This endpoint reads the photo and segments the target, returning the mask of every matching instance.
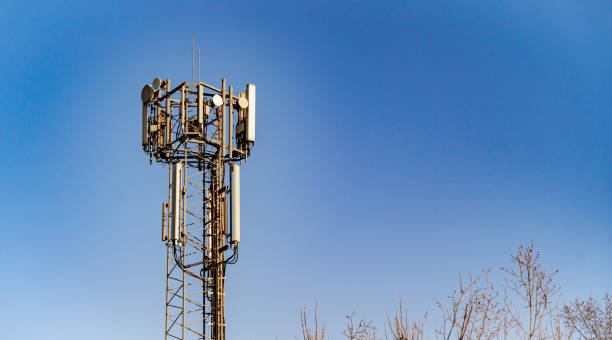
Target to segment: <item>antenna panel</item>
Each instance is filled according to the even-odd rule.
[[[231,197],[232,211],[232,239],[233,243],[238,244],[240,241],[240,166],[236,164],[232,164],[232,193]]]
[[[180,204],[182,194],[181,187],[182,163],[181,162],[177,163],[172,163],[172,183],[171,187],[172,193],[171,207],[172,213],[171,233],[170,238],[175,241],[180,239],[180,221],[179,217],[181,213]]]
[[[164,241],[168,240],[167,233],[167,216],[168,204],[166,203],[162,203],[162,241]]]
[[[197,113],[198,115],[198,125],[201,127],[204,121],[204,104],[203,85],[199,83],[198,88],[198,99],[197,97],[198,107]]]
[[[144,103],[142,103],[142,146],[145,147],[148,145],[149,138],[148,119],[148,104]]]
[[[256,86],[253,84],[247,84],[247,88],[246,93],[248,102],[247,113],[246,122],[247,120],[246,137],[248,142],[255,142],[255,119],[256,97]]]

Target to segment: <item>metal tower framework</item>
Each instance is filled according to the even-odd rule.
[[[255,96],[255,85],[247,84],[245,92],[235,93],[231,85],[227,91],[224,78],[220,88],[202,82],[182,83],[174,88],[170,88],[170,80],[163,81],[156,77],[152,85],[145,85],[141,93],[142,105],[142,145],[150,160],[169,165],[169,193],[167,203],[162,203],[162,240],[166,242],[167,252],[165,339],[225,339],[225,326],[224,309],[226,266],[237,262],[240,237],[239,164],[247,160],[254,142]]]

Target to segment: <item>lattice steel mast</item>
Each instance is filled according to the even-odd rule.
[[[226,265],[237,262],[240,237],[240,200],[239,195],[240,163],[247,160],[255,140],[255,85],[248,84],[245,91],[235,94],[231,85],[226,91],[226,82],[224,78],[220,88],[201,82],[183,83],[172,89],[169,81],[156,78],[151,85],[145,85],[141,93],[142,105],[142,145],[152,161],[169,164],[169,189],[168,202],[162,204],[162,240],[166,242],[167,251],[166,302],[165,339],[225,339],[224,299],[225,295],[224,286]]]

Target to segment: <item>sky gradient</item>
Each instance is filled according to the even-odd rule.
[[[201,80],[218,85],[222,76],[238,89],[248,82],[258,84],[257,141],[250,160],[242,169],[242,236],[240,261],[228,269],[227,296],[228,339],[291,339],[299,334],[298,307],[318,305],[332,338],[340,338],[345,315],[354,311],[382,326],[386,310],[392,310],[398,295],[403,296],[411,317],[438,313],[432,299],[445,297],[455,286],[457,274],[506,265],[518,244],[534,241],[547,270],[560,269],[557,278],[566,299],[612,292],[612,81],[612,3],[604,1],[480,1],[454,3],[438,1],[375,1],[327,2],[235,1],[231,3],[195,1],[157,2],[3,2],[0,6],[1,119],[0,146],[4,159],[0,174],[4,243],[0,250],[5,269],[0,285],[0,328],[7,339],[161,339],[163,332],[165,246],[160,240],[160,204],[166,198],[167,168],[150,164],[140,145],[140,89],[157,76],[175,82],[191,79],[191,45],[193,36],[202,54]]]

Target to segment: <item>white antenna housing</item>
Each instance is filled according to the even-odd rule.
[[[240,167],[236,164],[232,164],[232,194],[231,198],[232,210],[232,224],[233,228],[232,233],[232,239],[233,243],[238,244],[240,241]]]
[[[256,100],[256,86],[253,84],[247,84],[246,94],[248,102],[246,122],[247,123],[246,136],[246,141],[255,143],[255,122]]]
[[[172,164],[172,175],[171,192],[172,198],[171,202],[172,220],[170,238],[174,241],[179,240],[180,230],[180,223],[179,218],[181,211],[180,207],[181,195],[181,188],[182,162]]]

